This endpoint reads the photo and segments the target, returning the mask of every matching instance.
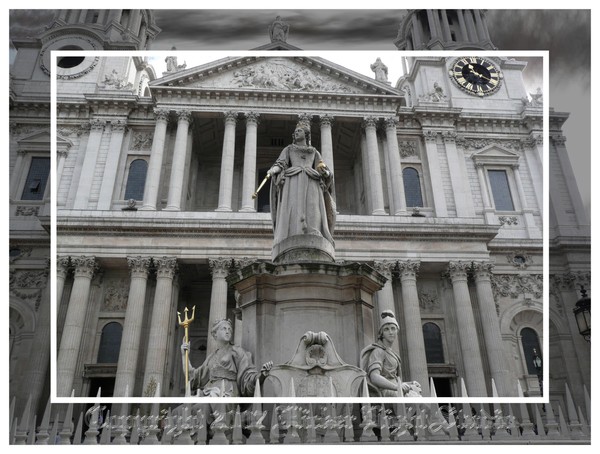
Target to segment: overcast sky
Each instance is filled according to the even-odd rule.
[[[278,14],[290,25],[288,43],[304,50],[336,50],[348,54],[353,50],[396,51],[393,42],[397,35],[400,21],[406,10],[279,10],[275,9],[191,10],[154,10],[157,24],[162,30],[151,47],[155,50],[169,50],[174,46],[179,50],[247,50],[269,43],[268,27]],[[591,15],[589,10],[512,10],[488,10],[486,15],[492,41],[499,50],[550,50],[550,107],[572,114],[564,126],[568,149],[588,213],[590,204],[591,104],[590,99]],[[17,10],[10,13],[10,36],[32,35],[51,22],[54,13],[47,10]],[[393,60],[381,55],[390,70],[390,80],[395,83],[401,71],[395,69]],[[538,82],[527,79],[530,92]],[[368,66],[361,72],[372,76]],[[370,65],[374,61],[365,61],[363,65]]]

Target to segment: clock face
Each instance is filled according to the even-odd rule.
[[[492,94],[497,91],[500,86],[503,75],[496,65],[490,61],[480,57],[465,57],[456,60],[449,71],[451,79],[464,91],[472,95],[484,96]]]

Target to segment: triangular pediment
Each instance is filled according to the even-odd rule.
[[[213,90],[241,90],[325,93],[366,95],[384,95],[401,96],[400,92],[388,85],[318,57],[291,56],[287,57],[233,57],[168,75],[150,83],[151,90],[160,87]]]
[[[49,131],[44,129],[45,130],[38,130],[34,132],[24,135],[17,140],[18,144],[21,146],[25,145],[40,144],[49,144],[50,140],[50,135]]]
[[[484,164],[512,164],[519,160],[519,155],[516,153],[496,144],[492,144],[485,147],[472,155],[472,159],[476,162]]]

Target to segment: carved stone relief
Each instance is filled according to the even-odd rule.
[[[420,308],[422,312],[431,313],[437,313],[441,312],[441,303],[435,286],[431,285],[424,284],[418,291],[419,303]]]
[[[521,298],[526,293],[531,294],[536,298],[542,298],[543,294],[543,275],[539,274],[503,274],[494,274],[492,277],[492,288],[494,293],[494,297],[497,301],[500,297]]]
[[[293,91],[319,91],[343,93],[361,93],[359,89],[340,82],[331,76],[314,71],[304,66],[288,61],[272,61],[262,62],[246,66],[226,74],[201,81],[192,85],[200,87],[228,87],[251,88]]]
[[[129,291],[129,286],[127,280],[123,279],[109,282],[106,287],[104,295],[104,299],[102,307],[102,310],[117,312],[126,310]]]
[[[131,149],[134,150],[150,150],[152,146],[153,138],[153,133],[148,133],[138,132],[133,134],[132,138]]]
[[[47,285],[48,279],[48,270],[32,271],[20,271],[12,270],[9,275],[9,285],[10,293],[24,301],[33,302],[36,312],[41,301],[41,297],[44,289]]]

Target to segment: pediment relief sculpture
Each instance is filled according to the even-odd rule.
[[[259,62],[204,79],[190,86],[200,88],[233,88],[307,92],[329,92],[357,94],[363,92],[358,88],[341,82],[332,76],[319,72],[289,60],[279,59]]]

